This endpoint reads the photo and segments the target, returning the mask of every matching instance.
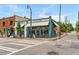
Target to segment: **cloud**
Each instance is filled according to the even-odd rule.
[[[21,8],[19,7],[21,6],[14,4],[10,4],[12,5],[8,5],[10,13],[10,17],[12,15],[19,15],[24,16],[25,14],[25,10]]]
[[[12,4],[8,6],[12,12],[13,11],[18,12],[24,10],[18,7],[20,6],[13,4],[12,6]]]
[[[68,21],[71,21],[69,22],[73,25],[74,29],[75,27],[76,22],[75,21],[70,19],[70,17],[68,17]],[[56,20],[54,21],[59,21],[59,16],[57,15],[52,15],[52,19]],[[62,15],[61,18],[61,22],[64,22],[65,20],[65,15]]]
[[[39,19],[40,18],[44,18],[49,16],[47,12],[51,10],[50,9],[57,5],[58,4],[53,4],[55,5],[50,5],[46,8],[43,8],[41,12],[37,12],[38,14]],[[49,12],[49,14],[50,14],[50,13]]]
[[[53,17],[51,18],[57,21],[59,21],[59,15],[51,15]],[[40,13],[39,18],[46,18],[50,16],[50,15],[42,14],[41,15]],[[61,21],[64,22],[65,16],[66,15],[61,15]]]
[[[57,4],[52,5],[54,4],[51,5],[46,8],[43,8],[42,11],[42,13],[45,13],[51,9],[51,8],[56,6]]]
[[[59,21],[59,15],[52,15],[52,19],[57,20],[55,21]],[[61,22],[65,22],[64,21],[65,16],[63,15],[61,15]]]
[[[41,18],[45,18],[49,16],[44,14],[39,14],[40,15],[37,17]]]

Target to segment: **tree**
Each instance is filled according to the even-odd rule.
[[[71,23],[67,23],[66,26],[66,32],[70,32],[74,30],[74,29]]]
[[[61,23],[60,28],[61,32],[70,32],[74,30],[74,29],[71,23]]]
[[[75,27],[76,32],[79,32],[79,19],[76,23],[76,29]]]
[[[22,37],[22,28],[20,24],[21,23],[18,23],[16,28],[17,30],[17,34],[20,36],[18,37]]]
[[[73,31],[74,29],[74,28],[70,22],[70,31]]]
[[[71,28],[70,27],[70,23],[69,23],[67,24],[66,25],[67,28],[66,29],[67,32],[70,32]]]
[[[0,33],[3,38],[3,33],[1,29],[0,28]]]
[[[60,26],[60,31],[62,32],[66,32],[66,25],[63,23],[61,23]]]

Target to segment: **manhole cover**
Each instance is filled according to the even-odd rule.
[[[58,55],[58,53],[56,52],[50,51],[52,52],[48,52],[48,55]]]

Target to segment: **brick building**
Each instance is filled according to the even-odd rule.
[[[20,23],[28,19],[28,18],[17,16],[16,15],[9,17],[5,18],[1,18],[0,21],[0,29],[2,32],[4,36],[8,36],[8,37],[15,34],[15,27],[18,25],[16,23],[20,22]]]
[[[17,16],[16,15],[9,17],[0,19],[0,29],[2,32],[4,36],[5,38],[5,36],[8,37],[12,36],[21,37],[30,37],[32,34],[32,37],[39,38],[37,37],[41,38],[39,37],[43,38],[47,38],[50,37],[51,38],[55,36],[56,36],[56,34],[57,30],[55,30],[59,28],[59,27],[58,23],[51,18],[51,16],[47,18],[36,19],[32,19],[32,29],[30,33],[30,30],[31,26],[30,25],[31,23],[29,18]],[[18,29],[21,31],[18,31],[17,26],[18,28],[18,24],[20,24],[20,28]]]

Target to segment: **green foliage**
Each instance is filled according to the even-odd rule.
[[[66,27],[64,23],[61,23],[60,26],[60,31],[65,32],[66,31],[65,28],[66,30],[65,26]]]
[[[20,38],[22,35],[23,26],[22,28],[20,24],[20,23],[18,23],[16,28],[17,30],[17,32]]]
[[[70,25],[70,31],[73,31],[74,29],[71,23]]]
[[[75,29],[78,33],[79,31],[79,19],[76,23],[76,27]]]
[[[0,33],[3,38],[3,33],[1,29],[0,28]]]
[[[71,23],[61,23],[60,28],[61,32],[69,32],[74,30],[74,29]]]
[[[16,29],[18,30],[16,31],[21,31],[21,27],[20,23],[18,23]]]
[[[0,34],[2,32],[0,28]]]

